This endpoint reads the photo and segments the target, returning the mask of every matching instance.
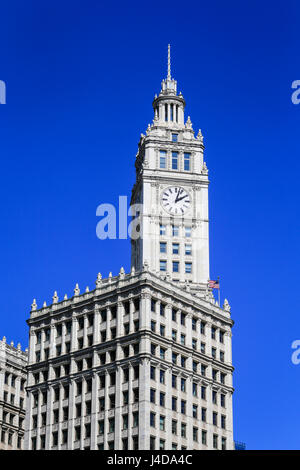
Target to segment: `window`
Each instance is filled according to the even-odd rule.
[[[167,152],[163,150],[160,150],[160,167],[161,169],[165,169],[166,167],[166,158]]]
[[[164,271],[166,271],[167,263],[165,260],[160,260],[160,271],[166,272]]]
[[[226,374],[222,373],[220,375],[220,381],[222,384],[226,384],[225,383]]]
[[[217,381],[217,377],[218,371],[214,369],[212,371],[212,379],[215,381]]]
[[[222,407],[225,407],[225,396],[226,395],[222,394],[220,396],[220,403]]]
[[[225,415],[221,415],[221,428],[224,429],[226,428],[226,417]]]
[[[192,273],[192,263],[190,262],[185,262],[185,273]]]
[[[123,418],[123,429],[126,430],[128,429],[128,415],[126,414],[127,415],[123,415],[122,420]]]
[[[183,423],[181,425],[181,437],[186,438],[186,425],[187,424]]]
[[[215,433],[213,436],[213,447],[214,449],[218,449],[218,437]]]
[[[182,356],[181,357],[181,367],[185,368],[186,366],[186,358]]]
[[[172,253],[175,254],[179,254],[179,243],[173,243],[172,246]]]
[[[155,450],[155,437],[151,436],[150,437],[150,450]]]
[[[165,316],[165,305],[162,303],[160,303],[160,314],[161,316]]]
[[[216,358],[216,348],[212,348],[211,354],[214,359]]]
[[[160,406],[164,407],[165,405],[165,394],[161,392],[160,393]]]
[[[206,326],[205,322],[201,321],[200,324],[200,333],[204,335],[205,335],[205,324]]]
[[[206,369],[207,367],[206,366],[202,364],[201,367],[201,375],[206,376]]]
[[[177,422],[176,420],[172,420],[172,434],[176,435],[177,433]]]
[[[165,372],[162,370],[160,370],[160,383],[164,384],[165,382]]]
[[[177,387],[177,376],[173,374],[172,375],[172,387],[176,389]]]
[[[99,410],[100,412],[105,410],[105,398],[100,398],[99,401]]]
[[[183,325],[184,327],[185,323],[185,319],[186,315],[183,313],[181,313],[181,325]]]
[[[165,336],[165,326],[164,325],[160,325],[160,334],[161,336]]]
[[[205,347],[206,349],[205,343],[201,342],[201,353],[204,354],[205,354]]]
[[[192,254],[192,245],[190,244],[185,244],[185,255],[189,255],[188,256]]]
[[[172,236],[174,237],[178,237],[179,235],[179,226],[177,226],[173,225],[172,228]]]
[[[215,412],[213,412],[213,425],[216,426],[217,426],[217,413]]]
[[[165,242],[160,242],[160,253],[166,253],[167,251],[167,243]]]
[[[224,437],[222,437],[221,446],[222,446],[222,450],[226,450],[226,438]]]
[[[123,405],[127,405],[128,403],[128,391],[124,391],[123,394]]]
[[[184,414],[186,413],[186,401],[182,400],[181,401],[181,413]]]
[[[177,261],[173,261],[172,264],[173,268],[173,272],[177,272],[178,274],[179,270],[179,262]]]
[[[197,419],[198,411],[198,406],[194,404],[193,405],[192,409],[193,417],[193,418]]]
[[[206,422],[206,410],[207,412],[206,408],[202,408],[201,411],[201,418],[203,422]]]
[[[138,412],[134,412],[133,415],[133,427],[139,426],[138,425]]]
[[[115,426],[115,422],[114,418],[110,418],[112,419],[109,419],[109,430],[110,434],[112,432],[114,432]]]
[[[172,142],[177,142],[178,140],[178,134],[172,133]]]
[[[172,340],[175,341],[177,340],[177,334],[176,330],[172,330]]]
[[[155,427],[155,413],[151,412],[150,413],[150,426]]]
[[[212,392],[212,400],[213,404],[217,404],[217,393],[214,389]]]
[[[151,355],[155,355],[156,353],[156,345],[155,344],[151,344]]]
[[[152,366],[150,368],[150,378],[153,380],[155,380],[155,368],[156,367]]]
[[[203,445],[207,445],[207,432],[203,430],[202,431],[202,443]]]
[[[186,338],[184,334],[181,334],[180,339],[181,344],[184,345],[185,345],[185,338]]]
[[[165,449],[165,441],[162,439],[160,439],[159,449],[161,450]]]
[[[225,332],[221,330],[219,332],[219,341],[222,343],[224,343],[224,336]]]
[[[197,394],[197,383],[193,382],[192,386],[193,396],[195,396],[196,398]]]
[[[164,235],[162,236],[166,235],[166,226],[164,225],[160,225],[160,235]]]
[[[154,332],[156,331],[156,322],[152,320],[151,323],[151,331]]]
[[[220,361],[223,362],[224,362],[225,358],[224,353],[223,351],[220,351]]]
[[[173,307],[172,310],[172,321],[176,322],[177,320],[177,313],[175,309]]]
[[[155,391],[154,389],[150,389],[150,402],[155,404]]]
[[[190,153],[184,153],[184,170],[186,171],[190,171],[190,155],[191,157]]]
[[[160,425],[159,423],[160,430],[164,431],[165,429],[165,417],[161,415],[160,416]]]
[[[177,354],[173,352],[172,353],[172,362],[175,366],[177,364],[177,360],[178,354]]]
[[[184,392],[186,391],[186,380],[183,378],[181,378],[181,391]]]
[[[178,168],[178,152],[172,152],[172,168],[173,170],[177,170]]]
[[[185,228],[185,237],[190,238],[191,236],[191,228],[192,227],[188,226],[186,227]]]
[[[173,396],[172,397],[172,411],[177,411],[177,398]]]
[[[217,328],[213,327],[211,329],[211,337],[212,339],[216,339],[216,329]]]
[[[197,442],[198,440],[198,428],[194,427],[193,428],[193,440]]]
[[[160,347],[160,359],[164,359],[163,360],[165,359],[165,355],[166,351],[164,348]]]

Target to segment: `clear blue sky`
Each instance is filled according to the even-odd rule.
[[[299,279],[299,137],[300,107],[291,103],[291,82],[300,78],[299,57],[299,1],[227,1],[153,2],[45,1],[13,1],[1,3],[0,56],[0,79],[7,83],[7,105],[0,105],[0,143],[1,161],[0,184],[1,218],[1,313],[0,336],[6,335],[8,341],[27,343],[26,319],[34,296],[40,306],[45,299],[49,304],[55,289],[61,298],[66,292],[71,297],[76,281],[82,290],[88,285],[93,288],[97,272],[117,274],[122,264],[128,272],[130,263],[129,241],[101,241],[96,238],[96,206],[103,202],[116,203],[119,195],[129,195],[135,178],[134,163],[139,137],[152,119],[152,100],[166,74],[167,43],[172,44],[172,72],[187,102],[186,115],[190,115],[195,129],[201,128],[205,137],[207,165],[210,171],[210,223],[211,277],[221,276],[221,294],[229,299],[235,324],[233,331],[233,359],[235,367],[234,428],[235,439],[245,441],[248,449],[300,449],[300,404],[299,399],[300,367],[291,363],[291,342],[300,338]]]

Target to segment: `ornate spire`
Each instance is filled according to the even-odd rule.
[[[168,44],[168,70],[167,79],[170,80],[171,80],[171,64],[170,49],[170,44]]]

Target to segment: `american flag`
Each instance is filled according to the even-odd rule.
[[[220,287],[219,280],[209,280],[208,282],[208,286],[211,288],[216,289],[220,289]]]

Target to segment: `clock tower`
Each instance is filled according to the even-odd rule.
[[[160,94],[156,95],[153,102],[154,118],[152,124],[149,124],[145,135],[141,134],[136,157],[136,182],[133,188],[131,197],[132,215],[136,216],[139,233],[132,237],[131,266],[140,271],[144,264],[148,264],[149,269],[181,285],[189,282],[191,290],[206,291],[209,275],[209,232],[208,209],[208,171],[203,158],[204,147],[201,129],[195,137],[190,117],[184,118],[185,102],[182,94],[177,92],[177,81],[171,76],[170,45],[168,45],[168,69],[167,78],[162,81]]]

